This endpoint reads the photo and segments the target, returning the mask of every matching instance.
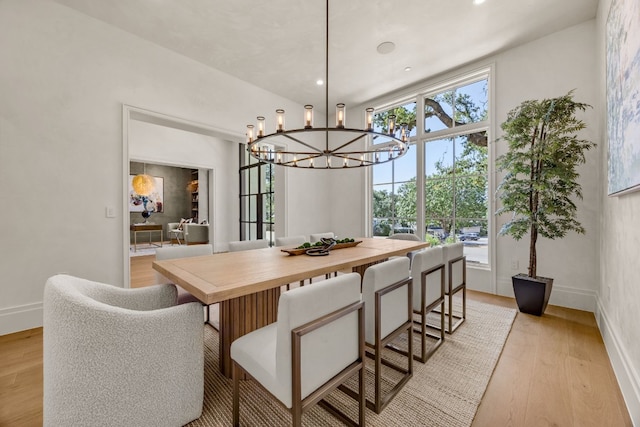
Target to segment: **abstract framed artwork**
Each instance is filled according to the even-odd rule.
[[[129,212],[142,212],[146,210],[150,212],[157,213],[163,212],[164,205],[163,192],[163,177],[153,177],[155,185],[154,186],[154,190],[147,196],[142,196],[136,193],[132,186],[133,178],[137,175],[129,175]]]
[[[633,0],[612,0],[606,25],[606,71],[608,156],[608,195],[616,196],[640,189],[640,2]]]

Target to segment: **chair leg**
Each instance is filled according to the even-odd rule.
[[[446,333],[451,334],[463,323],[465,322],[466,318],[466,286],[461,288],[462,294],[462,315],[460,316],[453,314],[453,298],[454,294],[450,293],[447,295],[448,301],[447,326]],[[454,323],[454,318],[458,320]]]
[[[232,416],[233,420],[233,427],[239,427],[239,380],[241,373],[240,368],[234,361],[233,364],[232,374],[233,388]]]
[[[378,339],[376,343],[375,356],[375,366],[374,381],[375,393],[374,410],[378,415],[382,409],[381,399],[382,397],[381,382],[382,358],[381,354],[382,352],[382,345]]]
[[[463,295],[462,316],[463,322],[466,318],[466,296],[467,298],[466,289],[466,283],[465,286],[463,288]]]
[[[445,309],[444,298],[441,303],[441,338],[444,342],[445,336]]]
[[[300,427],[302,424],[302,402],[300,401],[295,402],[294,400],[291,411],[292,417],[292,426],[295,427]]]
[[[425,363],[427,358],[426,357],[426,335],[427,331],[426,322],[427,313],[423,303],[423,307],[421,309],[421,355],[419,359],[418,359],[421,363]],[[444,309],[442,315],[442,319],[444,322]]]
[[[359,371],[359,394],[358,398],[359,412],[359,426],[365,427],[366,398],[365,393],[365,363],[363,359],[362,365]]]
[[[449,289],[448,306],[448,332],[451,333],[453,332],[453,327],[452,329],[453,321],[453,294],[451,293],[451,289]]]

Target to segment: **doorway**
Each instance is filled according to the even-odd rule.
[[[130,224],[143,219],[139,213],[133,214],[129,213],[130,183],[130,175],[139,172],[135,169],[141,164],[146,166],[148,174],[156,168],[157,174],[172,175],[172,170],[188,170],[190,175],[197,170],[198,180],[197,193],[184,191],[186,209],[182,215],[165,204],[164,213],[155,215],[154,221],[163,223],[162,240],[168,239],[168,231],[164,225],[170,222],[179,222],[183,214],[191,218],[196,211],[198,222],[205,220],[209,223],[209,243],[213,244],[215,251],[220,239],[225,242],[238,236],[230,235],[230,218],[238,218],[237,209],[228,209],[229,206],[237,205],[237,192],[233,194],[226,190],[230,188],[237,188],[237,143],[233,142],[238,136],[224,133],[206,125],[130,106],[123,105],[123,193],[124,199],[123,220],[123,242],[124,286],[130,287],[131,270],[129,253],[131,237]],[[165,190],[170,182],[164,179]]]

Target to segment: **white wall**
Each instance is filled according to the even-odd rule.
[[[152,44],[59,4],[47,1],[2,0],[0,6],[0,129],[0,222],[14,225],[3,229],[0,262],[0,335],[40,326],[44,283],[49,276],[62,272],[123,286],[123,232],[127,219],[123,217],[123,181],[122,104],[129,105],[205,124],[237,135],[241,142],[247,124],[260,114],[281,107],[290,111],[303,110],[301,106]],[[304,191],[304,212],[317,212],[325,201],[323,197],[315,198],[305,190],[317,188],[316,178],[302,176],[297,178],[289,194],[293,229],[297,228],[296,219],[301,210],[294,191]],[[116,218],[105,218],[106,206],[115,207]],[[226,228],[237,231],[237,217]],[[291,126],[302,126],[292,117],[287,120]],[[237,162],[237,154],[229,161]]]
[[[596,315],[604,341],[634,424],[640,427],[640,269],[638,263],[640,259],[640,229],[638,225],[640,216],[640,191],[617,197],[607,197],[607,146],[604,142],[600,154],[600,173],[602,185],[599,189],[601,208],[599,258],[601,266],[597,291],[598,295],[598,302]],[[597,79],[600,129],[600,137],[602,142],[607,140],[606,116],[606,95],[605,28],[611,0],[600,0],[597,21],[598,75]]]
[[[284,233],[276,229],[276,235],[305,235],[308,239],[310,234],[333,231],[331,219],[331,196],[329,184],[332,172],[325,170],[294,169],[289,167],[285,167],[281,169],[286,178],[286,193],[285,198],[286,208],[288,213]]]

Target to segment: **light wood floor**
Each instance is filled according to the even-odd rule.
[[[550,306],[542,318],[518,313],[499,361],[473,423],[473,427],[496,426],[536,427],[545,426],[628,426],[632,425],[592,313]],[[0,426],[42,426],[42,329],[38,328],[0,337]],[[152,256],[131,258],[132,286],[144,286],[153,283]],[[513,299],[469,291],[470,299],[515,308]]]

